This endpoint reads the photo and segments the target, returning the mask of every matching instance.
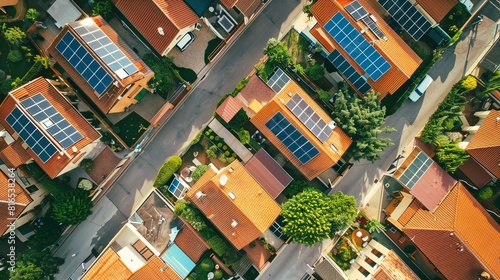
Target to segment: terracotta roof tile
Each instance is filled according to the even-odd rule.
[[[485,186],[488,182],[492,180],[492,176],[478,163],[472,158],[470,158],[467,160],[459,167],[460,171],[478,187],[481,187]]]
[[[16,100],[22,100],[27,97],[40,93],[81,133],[84,138],[74,144],[78,152],[73,152],[71,147],[65,150],[70,156],[61,156],[55,155],[46,162],[42,162],[34,152],[30,149],[25,150],[35,161],[51,178],[55,178],[73,159],[80,155],[82,149],[93,142],[99,139],[100,135],[85,119],[59,92],[51,83],[42,77],[40,77],[26,84],[22,87],[12,91],[0,106],[0,122],[12,136],[15,131],[9,126],[5,120],[16,105]]]
[[[242,96],[250,104],[255,99],[263,105],[265,105],[276,96],[275,92],[262,81],[257,75],[253,75],[250,79],[246,85],[240,92],[237,96]]]
[[[203,240],[189,224],[185,224],[177,236],[175,240],[175,244],[177,244],[180,249],[194,262],[198,262],[203,254],[210,248],[208,244]]]
[[[397,220],[401,225],[405,226],[408,222],[418,210],[422,208],[423,206],[418,200],[414,199],[410,205],[408,207]]]
[[[107,248],[101,255],[86,273],[82,276],[81,280],[93,280],[97,279],[102,280],[124,280],[128,279],[133,274],[121,260],[119,256],[110,248]]]
[[[173,280],[181,280],[181,279],[170,266],[166,266],[166,265],[159,257],[155,256],[148,261],[145,265],[128,278],[128,280],[154,280],[158,279]]]
[[[201,179],[191,188],[187,195],[190,199],[210,220],[238,250],[239,250],[263,234],[272,224],[279,215],[281,211],[281,207],[274,201],[250,175],[239,161],[235,161],[217,174],[211,169],[203,175]],[[196,192],[201,191],[207,195],[201,199],[196,198]],[[227,178],[227,182],[222,186],[220,180],[223,175]],[[233,225],[235,220],[238,225]]]
[[[237,0],[220,0],[220,1],[226,8],[230,9],[239,1]],[[249,1],[247,0],[241,0],[244,1]]]
[[[33,201],[29,194],[16,182],[14,185],[14,192],[16,195],[14,202],[15,203],[15,209],[13,214],[8,210],[9,196],[9,188],[9,177],[4,173],[0,170],[0,236],[8,230],[8,226],[10,223],[10,219],[19,217],[23,212],[26,207]]]
[[[105,147],[93,161],[95,167],[90,170],[85,171],[92,179],[95,183],[100,184],[106,179],[101,176],[106,176],[110,174],[116,167],[121,160],[109,147]]]
[[[492,110],[484,120],[480,127],[471,140],[466,148],[466,150],[471,156],[491,173],[498,178],[500,178],[500,137],[497,136],[500,135],[500,111]]]
[[[414,273],[403,261],[398,255],[391,250],[383,260],[380,265],[380,267],[377,272],[372,279],[379,280],[392,280],[396,279],[401,280],[420,280]]]
[[[171,43],[175,40],[181,30],[199,21],[199,18],[183,0],[145,0],[141,1],[133,0],[118,0],[116,6],[154,48],[158,53],[163,54],[168,48]],[[158,31],[159,26],[163,29],[164,35],[161,35]]]
[[[242,109],[242,105],[234,98],[232,96],[228,96],[220,106],[216,109],[216,113],[227,123],[237,114],[240,109]]]
[[[479,203],[465,188],[462,184],[458,183],[434,213],[425,210],[419,209],[406,225],[404,229],[405,234],[410,237],[417,246],[447,279],[475,279],[484,270],[491,274],[493,278],[500,279],[500,267],[497,262],[500,255],[500,246],[492,246],[492,244],[500,244],[500,226],[484,209]]]
[[[66,33],[68,29],[77,39],[82,40],[72,28],[67,24],[46,50],[55,61],[68,73],[70,77],[78,86],[104,114],[108,114],[116,102],[119,96],[126,91],[129,86],[143,79],[149,80],[154,74],[141,59],[118,35],[102,17],[98,16],[92,18],[100,28],[138,68],[140,70],[124,79],[121,79],[103,63],[104,69],[109,69],[108,73],[116,80],[117,85],[108,87],[110,88],[99,96],[87,82],[73,67],[55,48],[55,47]],[[83,46],[88,48],[89,53],[93,55],[100,62],[98,56],[81,40]]]
[[[357,1],[373,16],[377,19],[377,25],[384,33],[388,40],[379,40],[370,32],[366,32],[362,35],[370,42],[377,41],[373,45],[378,52],[388,61],[391,67],[386,73],[376,81],[369,79],[368,82],[376,92],[380,93],[382,98],[388,94],[392,94],[408,80],[422,62],[421,58],[404,42],[372,7],[368,1],[362,0]],[[359,31],[366,27],[362,21],[357,22],[347,13],[343,7],[351,2],[350,0],[340,2],[335,0],[318,0],[311,9],[311,11],[318,22],[311,30],[311,34],[330,52],[336,49],[340,52],[359,73],[364,73],[360,67],[353,60],[333,39],[322,27],[338,12],[341,12]]]
[[[246,17],[250,17],[256,10],[262,2],[261,0],[238,0],[235,5]]]
[[[255,153],[251,159],[244,165],[247,170],[256,181],[266,190],[269,195],[275,199],[288,185],[293,179],[267,152],[263,149],[261,149],[256,153]]]
[[[442,0],[438,1],[432,0],[416,0],[419,5],[437,22],[439,23],[450,11],[458,2],[458,0]]]
[[[329,115],[295,82],[292,79],[282,90],[279,94],[258,112],[255,116],[251,118],[251,121],[268,140],[286,156],[288,160],[294,164],[310,181],[335,164],[342,156],[352,143],[352,140],[344,133],[340,127],[335,127],[327,140],[323,143],[306,128],[285,105],[291,97],[289,93],[293,94],[298,93],[320,117],[327,123],[332,121]],[[264,124],[274,116],[279,111],[321,152],[303,165],[293,154]],[[334,151],[331,147],[332,143],[339,151]]]
[[[6,147],[0,151],[0,159],[4,162],[7,167],[12,168],[17,168],[20,166],[25,164],[33,158],[22,146],[23,142],[20,138],[10,145]]]

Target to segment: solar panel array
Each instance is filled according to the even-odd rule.
[[[309,160],[319,154],[319,150],[305,138],[303,134],[285,118],[281,112],[278,112],[265,124],[267,128],[271,130],[276,136],[299,160],[303,164],[307,163]]]
[[[66,149],[83,138],[76,128],[73,127],[53,106],[42,94],[39,93],[20,102],[25,109],[32,116]]]
[[[363,18],[368,16],[369,14],[359,2],[355,0],[348,5],[347,5],[344,7],[347,12],[357,21]]]
[[[275,73],[271,76],[267,83],[267,84],[274,92],[279,93],[282,89],[290,80],[290,78],[282,69],[278,68]]]
[[[433,162],[434,161],[423,152],[419,152],[419,153],[411,163],[404,171],[400,176],[399,179],[407,188],[412,189],[421,177],[428,169]]]
[[[8,124],[12,127],[19,136],[31,149],[44,163],[48,161],[57,151],[57,149],[50,141],[30,119],[16,106],[11,113],[7,116],[6,120]]]
[[[176,178],[174,178],[168,189],[170,193],[172,193],[177,199],[181,199],[183,194],[185,190],[185,186]]]
[[[325,29],[332,37],[369,76],[372,80],[376,81],[392,67],[380,54],[362,35],[339,11],[324,25]]]
[[[371,88],[371,87],[367,82],[364,77],[361,76],[349,63],[336,49],[328,57],[328,59],[341,73],[351,84],[354,87],[362,94],[366,94]]]
[[[310,130],[321,142],[325,142],[328,138],[332,131],[332,129],[328,125],[307,103],[299,94],[295,94],[286,104],[286,107]]]
[[[97,25],[93,20],[85,20],[72,23],[71,26],[83,40],[111,70],[117,74],[121,80],[138,71],[138,69],[132,62],[116,45]]]
[[[382,39],[387,40],[387,38],[383,32],[377,25],[375,21],[370,17],[365,17],[361,19],[363,23],[367,26],[378,39]]]
[[[68,30],[56,46],[56,50],[70,63],[97,93],[99,96],[115,81],[112,77],[90,53],[81,44]]]
[[[398,24],[406,30],[413,39],[417,41],[428,32],[432,25],[429,21],[412,3],[407,0],[377,0],[381,5]]]

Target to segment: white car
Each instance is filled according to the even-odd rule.
[[[415,102],[422,96],[433,81],[433,79],[428,75],[426,75],[423,79],[418,85],[412,92],[409,96],[409,99],[413,102]]]
[[[196,37],[192,32],[188,32],[182,37],[176,45],[177,48],[182,52],[194,41]]]

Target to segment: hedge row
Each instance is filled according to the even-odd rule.
[[[153,187],[157,188],[161,186],[165,185],[175,172],[181,167],[182,163],[182,159],[178,156],[172,156],[169,160],[168,159],[162,167],[161,167],[153,184]]]

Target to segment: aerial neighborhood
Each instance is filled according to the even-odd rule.
[[[186,279],[299,280],[437,280],[500,279],[500,0],[221,0],[0,0],[0,233],[0,279],[25,280],[53,279],[72,280]]]

